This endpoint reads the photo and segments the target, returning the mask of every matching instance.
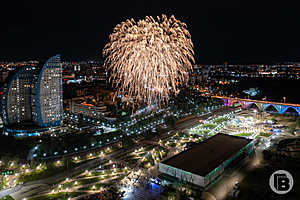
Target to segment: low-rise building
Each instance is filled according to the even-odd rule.
[[[164,174],[171,176],[177,180],[191,183],[201,187],[206,187],[211,183],[219,176],[223,173],[226,167],[233,163],[233,161],[244,156],[246,156],[253,152],[253,144],[252,140],[241,137],[233,136],[219,133],[200,143],[192,145],[190,148],[160,163],[159,164],[159,171]]]
[[[74,114],[81,114],[87,117],[95,118],[98,119],[104,117],[107,113],[107,107],[102,103],[94,104],[81,102],[72,101],[71,104],[70,109],[71,107],[71,112]]]

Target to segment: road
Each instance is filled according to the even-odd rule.
[[[113,160],[114,158],[115,157],[121,153],[124,153],[129,152],[136,148],[139,148],[143,145],[137,145],[132,147],[116,151],[108,155],[104,156],[100,158],[97,158],[72,169],[70,169],[66,172],[44,179],[31,182],[23,184],[23,185],[16,186],[14,190],[1,191],[0,196],[0,198],[6,195],[10,195],[17,200],[21,200],[24,198],[31,196],[32,194],[36,194],[45,190],[48,190],[53,184],[80,173],[88,169],[104,164],[105,161],[109,160]]]
[[[242,162],[232,171],[227,170],[227,171],[216,180],[212,185],[208,187],[204,193],[204,198],[202,199],[209,200],[223,200],[232,192],[236,182],[242,182],[242,180],[246,177],[249,172],[256,168],[260,166],[260,163],[263,158],[262,154],[263,146],[263,144],[255,149],[255,156],[253,157],[249,157],[247,158]]]
[[[139,148],[145,145],[149,139],[141,139],[139,144],[125,149],[121,149],[103,157],[94,159],[75,168],[69,170],[60,174],[44,179],[26,183],[12,188],[0,191],[0,198],[1,198],[7,195],[10,195],[17,200],[21,200],[32,195],[49,189],[53,184],[63,180],[74,175],[79,174],[87,169],[98,166],[102,164],[107,160],[114,160],[114,157],[122,153],[123,154]],[[222,108],[211,112],[207,114],[204,114],[200,116],[190,116],[182,120],[176,124],[176,128],[174,130],[160,134],[159,137],[155,137],[150,140],[152,141],[158,140],[161,138],[166,137],[170,137],[178,131],[195,126],[199,123],[199,120],[203,120],[209,117],[217,114],[221,114],[233,111],[233,109],[227,108]]]
[[[209,200],[222,200],[226,198],[232,191],[234,187],[236,181],[241,182],[249,173],[250,172],[256,168],[262,167],[261,166],[262,162],[260,161],[263,161],[263,150],[267,148],[267,146],[271,145],[283,139],[284,138],[294,138],[294,136],[290,136],[288,133],[282,132],[281,134],[272,136],[263,140],[263,142],[259,143],[259,145],[255,147],[255,156],[250,158],[245,159],[240,165],[231,172],[226,172],[221,176],[217,179],[216,184],[211,185],[204,194],[205,198],[202,199]],[[265,145],[269,143],[272,143],[268,145]]]
[[[182,120],[178,123],[176,125],[178,129],[184,129],[193,127],[199,124],[199,120],[204,120],[212,116],[217,115],[228,113],[233,111],[237,109],[235,108],[231,108],[225,107],[227,108],[223,108],[212,111],[209,113],[198,116],[194,115],[193,117],[186,118]]]

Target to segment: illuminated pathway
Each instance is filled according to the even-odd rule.
[[[53,184],[63,180],[69,177],[79,174],[87,169],[93,168],[98,166],[104,164],[106,160],[115,160],[121,154],[125,154],[135,150],[143,146],[149,142],[149,139],[143,139],[138,142],[138,144],[130,147],[118,150],[108,155],[103,156],[94,159],[85,163],[75,168],[71,169],[67,172],[60,173],[45,179],[35,181],[26,183],[7,190],[0,191],[0,197],[7,195],[11,195],[17,200],[21,200],[29,197],[35,194],[46,192],[49,192],[50,186]],[[170,137],[179,131],[189,127],[195,126],[195,124],[198,124],[200,119],[204,120],[211,116],[218,114],[230,112],[235,109],[229,108],[220,108],[222,109],[215,110],[200,116],[196,116],[191,119],[183,120],[180,123],[176,124],[176,129],[172,130],[173,131],[163,133],[151,139],[157,141],[165,137]]]
[[[236,104],[240,104],[244,109],[250,108],[251,105],[255,104],[258,108],[259,110],[264,111],[271,106],[272,106],[276,109],[279,114],[284,114],[290,108],[295,110],[298,114],[300,117],[300,104],[281,103],[277,102],[266,101],[258,100],[244,99],[238,98],[234,98],[222,96],[212,96],[212,98],[218,98],[223,100],[225,106],[231,106]]]

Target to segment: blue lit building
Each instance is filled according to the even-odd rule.
[[[15,133],[27,133],[34,130],[35,134],[39,130],[48,130],[47,128],[61,125],[63,112],[62,103],[62,69],[59,54],[47,60],[44,64],[41,64],[36,67],[23,67],[18,70],[8,78],[8,81],[4,87],[4,93],[2,96],[2,109],[3,121],[8,133],[13,133],[16,129]]]
[[[9,125],[14,124],[21,123],[25,121],[31,121],[32,118],[31,113],[32,113],[30,100],[31,84],[33,77],[33,73],[35,69],[28,67],[22,67],[9,77],[7,85],[6,85],[2,103],[3,105],[3,120],[5,125]]]

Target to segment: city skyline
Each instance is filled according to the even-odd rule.
[[[115,200],[173,200],[192,199],[205,200],[300,199],[300,172],[300,97],[297,93],[300,79],[300,29],[298,25],[300,3],[284,3],[234,0],[230,1],[145,1],[54,1],[7,1],[1,2],[0,53],[0,200],[92,200],[96,199]]]
[[[17,125],[20,126],[24,126],[28,128],[32,128],[36,126],[45,127],[57,126],[62,124],[63,111],[62,104],[62,72],[60,60],[60,56],[56,55],[47,60],[46,63],[42,63],[35,67],[29,67],[27,66],[17,69],[16,72],[9,76],[6,85],[4,85],[4,95],[2,96],[1,107],[2,105],[4,124],[9,127]]]

